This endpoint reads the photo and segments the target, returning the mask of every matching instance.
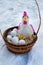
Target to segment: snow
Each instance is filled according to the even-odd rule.
[[[36,32],[37,28],[37,27],[39,23],[39,21],[38,23],[39,19],[37,15],[38,15],[37,8],[37,6],[35,4],[35,0],[22,0],[24,1],[20,0],[0,0],[0,28],[2,31],[2,33],[8,28],[12,26],[16,26],[21,22],[22,14],[23,16],[23,12],[25,9],[28,13],[29,17],[29,24],[30,22],[33,26]],[[1,35],[0,36],[0,65],[43,65],[43,0],[37,0],[39,4],[41,13],[42,21],[41,27],[38,35],[38,39],[36,43],[30,52],[25,54],[20,54],[22,55],[18,54],[14,54],[8,51],[8,49],[7,49],[4,41]],[[35,8],[35,6],[36,6],[36,7]],[[35,13],[34,14],[34,12],[35,12]]]

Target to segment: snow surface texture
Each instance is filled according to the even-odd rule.
[[[20,0],[0,0],[0,28],[2,31],[2,33],[8,28],[12,26],[18,25],[19,23],[20,22],[21,22],[22,15],[24,10],[27,10],[30,20],[29,19],[30,23],[29,21],[30,24],[31,22],[34,27],[36,31],[38,24],[39,19],[38,21],[38,15],[37,17],[38,13],[36,13],[37,11],[37,7],[35,7],[36,5],[35,6],[35,1],[33,0],[22,0],[24,1]],[[7,50],[5,43],[2,38],[0,34],[0,65],[43,65],[43,0],[38,0],[38,2],[40,7],[42,20],[42,24],[38,35],[38,39],[36,43],[30,52],[25,54],[17,55],[12,53]],[[34,12],[35,12],[35,13],[34,14]]]

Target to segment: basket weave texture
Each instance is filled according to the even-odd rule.
[[[14,28],[18,28],[18,26],[14,27],[12,27],[6,30],[3,35],[3,38],[8,49],[14,53],[18,53],[19,54],[29,52],[31,50],[37,39],[37,34],[36,36],[31,42],[30,44],[29,42],[24,45],[18,45],[11,43],[13,42],[8,42],[7,37],[7,36],[9,32],[10,30],[11,32]]]

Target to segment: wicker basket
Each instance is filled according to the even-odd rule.
[[[2,36],[8,49],[14,53],[20,54],[25,53],[30,51],[37,40],[37,35],[39,31],[41,24],[41,18],[40,11],[37,1],[35,0],[36,4],[38,8],[39,18],[40,19],[38,29],[35,35],[36,36],[29,44],[29,42],[24,45],[20,45],[12,44],[12,42],[8,42],[8,40],[6,38],[9,32],[10,31],[14,29],[14,28],[18,28],[18,26],[12,27],[8,29],[4,32]]]
[[[3,40],[4,38],[5,44],[6,44],[8,49],[13,52],[16,53],[20,53],[18,54],[23,53],[25,53],[31,50],[37,39],[37,34],[36,36],[31,42],[30,44],[29,42],[24,45],[17,45],[12,43],[7,40],[7,38],[6,38],[9,32],[10,31],[14,29],[15,28],[19,28],[17,26],[15,27],[13,27],[6,30],[3,35]]]

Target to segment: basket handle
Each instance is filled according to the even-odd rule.
[[[40,29],[41,23],[41,17],[40,10],[37,0],[35,0],[38,10],[39,18],[40,22],[39,20],[39,25],[36,33],[37,35]]]
[[[1,30],[0,28],[0,33],[3,39],[3,35]]]

